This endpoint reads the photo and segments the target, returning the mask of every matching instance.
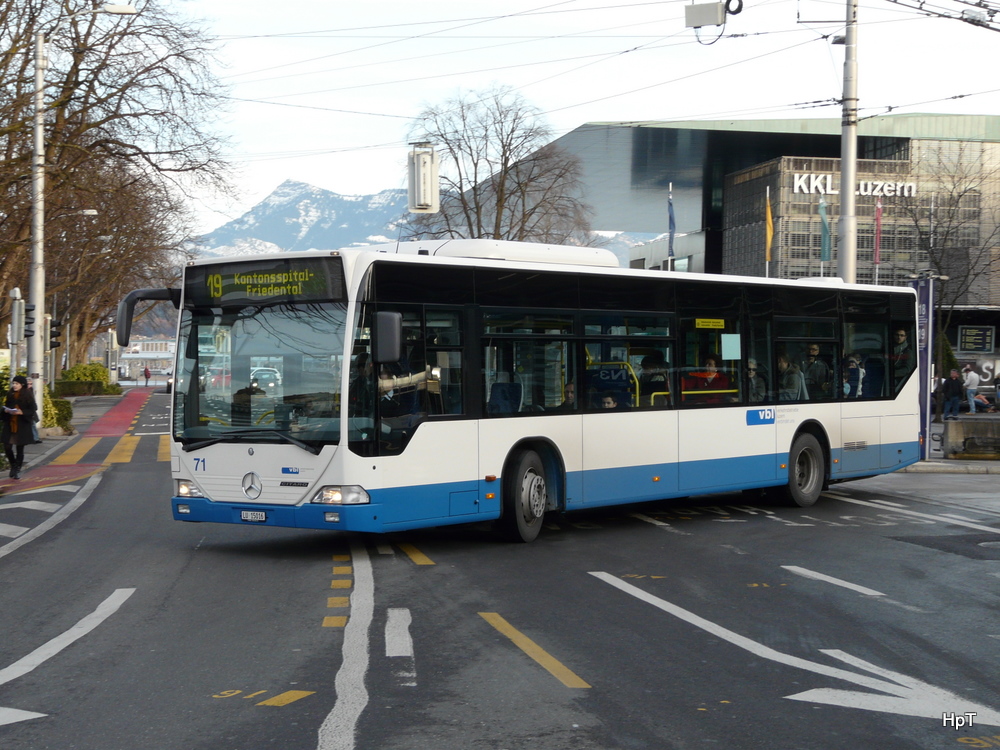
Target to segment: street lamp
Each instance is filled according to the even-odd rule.
[[[44,74],[47,66],[45,54],[46,32],[39,32],[35,34],[34,55],[34,110],[33,133],[31,251],[29,278],[29,299],[35,306],[37,319],[42,321],[45,310],[44,217],[45,163],[44,120]],[[28,376],[32,379],[39,415],[42,411],[44,380],[42,376],[43,366],[43,343],[41,335],[28,338],[27,355]],[[101,8],[90,9],[71,14],[59,19],[49,32],[54,33],[60,22],[83,14],[97,13],[120,15],[134,15],[137,11],[133,5],[104,4]]]

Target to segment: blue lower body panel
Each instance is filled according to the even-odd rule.
[[[368,491],[373,502],[366,505],[331,505],[305,504],[297,506],[241,503],[218,503],[205,498],[172,498],[173,518],[180,521],[205,522],[378,533],[491,520],[500,517],[500,482],[487,484],[466,481]],[[789,460],[787,453],[771,456],[741,457],[687,463],[683,466],[673,465],[638,466],[576,472],[566,477],[568,496],[567,510],[647,501],[696,494],[731,491],[781,485],[786,481],[788,471],[778,468]],[[837,461],[831,479],[850,479],[889,473],[919,460],[919,443],[908,442],[874,447],[882,457],[883,467],[853,470],[837,449],[830,458]],[[180,513],[177,506],[187,506],[189,513]],[[764,478],[773,467],[774,478]],[[336,520],[328,520],[328,514],[337,514]]]

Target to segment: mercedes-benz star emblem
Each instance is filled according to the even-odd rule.
[[[259,476],[255,472],[250,472],[245,475],[242,480],[242,492],[249,500],[255,500],[259,498],[262,492],[262,482]]]

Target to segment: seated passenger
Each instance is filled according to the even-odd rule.
[[[612,391],[602,393],[601,404],[602,409],[609,410],[620,410],[628,408],[628,404],[624,402],[623,395]]]
[[[669,389],[666,371],[667,366],[662,353],[655,352],[644,357],[641,362],[641,371],[639,377],[639,389],[641,401],[641,405],[666,405],[666,400]]]
[[[763,378],[758,373],[757,361],[754,359],[749,359],[747,363],[747,380],[748,384],[747,391],[747,400],[751,403],[761,403],[766,397],[766,385]]]
[[[728,376],[718,370],[722,365],[722,358],[716,354],[709,354],[705,356],[702,369],[688,374],[682,381],[682,389],[684,400],[689,402],[708,403],[722,403],[732,397],[731,384]]]
[[[575,386],[574,382],[570,381],[564,386],[564,400],[560,405],[552,409],[553,412],[576,412]]]

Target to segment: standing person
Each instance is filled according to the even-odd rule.
[[[791,362],[787,354],[781,352],[777,358],[779,383],[778,396],[780,401],[801,401],[808,400],[808,391],[805,384],[805,380],[799,367]]]
[[[971,364],[967,364],[963,369],[965,373],[964,385],[969,406],[969,414],[976,414],[976,397],[981,380],[979,375]]]
[[[10,478],[19,479],[24,460],[24,446],[33,443],[35,439],[32,428],[37,412],[34,396],[28,388],[27,379],[19,374],[13,378],[4,403],[2,432],[0,438],[3,443],[5,454],[10,465]]]
[[[943,420],[958,420],[959,408],[960,401],[965,392],[963,383],[959,378],[959,371],[956,369],[952,369],[949,377],[942,382],[940,391],[943,402]]]
[[[903,329],[896,329],[894,332],[894,339],[893,350],[890,358],[893,364],[894,373],[897,390],[902,383],[913,369],[916,363],[913,351],[907,339],[907,332]]]
[[[143,373],[145,380],[145,387],[148,387],[151,374],[150,370],[147,365],[144,369]]]

